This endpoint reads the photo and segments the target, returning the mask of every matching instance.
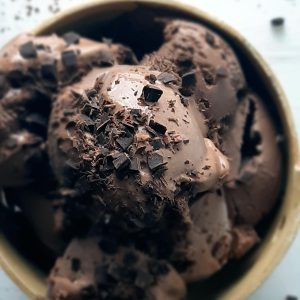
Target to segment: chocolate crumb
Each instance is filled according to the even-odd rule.
[[[143,89],[143,96],[145,101],[150,102],[157,102],[161,96],[163,92],[163,91],[155,86],[151,85],[146,85]]]
[[[26,59],[30,59],[37,58],[37,51],[35,46],[32,41],[30,41],[20,46],[19,51],[22,57]]]

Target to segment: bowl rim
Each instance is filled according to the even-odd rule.
[[[166,9],[180,11],[187,15],[206,22],[214,27],[219,28],[238,43],[257,64],[263,76],[269,77],[269,84],[272,88],[273,96],[273,101],[278,103],[277,110],[280,110],[280,115],[284,118],[283,122],[284,130],[288,143],[288,154],[289,158],[287,190],[284,200],[295,198],[296,194],[300,195],[300,187],[297,186],[297,181],[300,181],[300,167],[299,142],[295,129],[292,116],[286,96],[279,82],[269,66],[262,57],[238,31],[212,15],[192,5],[188,4],[184,1],[144,0],[90,0],[83,3],[77,4],[63,10],[55,15],[49,17],[30,31],[35,35],[38,35],[53,27],[64,19],[74,16],[82,11],[87,11],[107,5],[131,5],[136,6],[145,4],[148,6],[158,6]],[[300,202],[295,200],[289,200],[293,201],[294,217],[284,224],[282,229],[287,235],[284,242],[277,245],[277,253],[268,261],[272,262],[264,267],[259,278],[252,278],[252,282],[242,289],[239,289],[238,297],[233,299],[244,299],[252,293],[264,282],[281,260],[297,234],[298,227],[300,226]],[[5,257],[2,243],[0,238],[0,265],[14,282],[32,299],[42,299],[41,290],[35,290],[23,281],[17,269],[13,267]],[[232,299],[232,294],[228,293],[221,299],[226,300]],[[287,229],[287,222],[290,226]],[[250,276],[246,273],[245,277]]]

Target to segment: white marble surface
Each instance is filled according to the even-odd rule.
[[[286,93],[290,103],[298,132],[300,134],[300,92],[299,83],[300,61],[300,0],[186,0],[186,2],[207,11],[230,24],[241,32],[259,51],[270,65],[278,77]],[[83,0],[0,0],[0,46],[18,33],[30,28],[51,14],[58,8],[62,9],[74,3],[82,2]],[[292,246],[283,260],[263,285],[251,296],[248,300],[283,300],[288,295],[293,295],[300,298],[300,232]],[[0,269],[0,300],[26,300],[27,298]],[[281,16],[285,18],[285,26],[280,30],[274,30],[270,25],[270,18]],[[30,6],[37,8],[31,11]]]

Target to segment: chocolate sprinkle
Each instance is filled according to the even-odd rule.
[[[64,39],[67,45],[76,44],[78,44],[80,40],[80,35],[76,34],[78,33],[73,32],[69,32],[63,35],[63,39]]]
[[[163,91],[155,86],[151,85],[145,85],[143,89],[143,96],[145,101],[150,102],[157,102],[163,93]]]
[[[158,133],[164,135],[166,133],[167,129],[167,127],[159,123],[154,121],[155,120],[150,120],[149,124],[150,128],[151,128],[157,132]]]
[[[123,153],[118,156],[118,157],[113,160],[113,164],[116,170],[119,171],[123,170],[129,166],[131,161],[130,160],[130,159],[126,153]]]
[[[70,50],[68,51],[64,51],[61,56],[62,62],[65,67],[70,68],[75,68],[77,65],[77,56],[75,52],[76,51]]]
[[[148,156],[148,165],[150,169],[151,170],[153,171],[162,166],[166,164],[163,160],[163,156],[158,153],[154,152]]]
[[[165,84],[168,84],[176,81],[176,77],[172,74],[170,73],[164,72],[160,74],[159,74],[157,78],[157,79]]]
[[[32,41],[30,41],[20,46],[19,51],[22,57],[26,59],[30,59],[37,58],[37,51],[35,47],[35,46]]]

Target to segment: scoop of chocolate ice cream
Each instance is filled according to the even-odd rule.
[[[186,292],[186,282],[203,280],[213,275],[232,259],[240,259],[260,241],[255,228],[274,207],[278,196],[282,166],[281,154],[276,141],[277,129],[263,101],[246,83],[244,73],[234,52],[224,39],[205,26],[187,21],[162,18],[158,21],[163,24],[162,43],[154,52],[146,53],[139,63],[133,52],[125,46],[107,40],[99,42],[81,37],[73,32],[59,36],[37,37],[26,34],[21,35],[6,45],[0,52],[0,186],[5,188],[7,198],[27,219],[41,242],[59,256],[49,276],[48,298],[69,300],[104,299],[148,299],[167,300],[184,299]]]

